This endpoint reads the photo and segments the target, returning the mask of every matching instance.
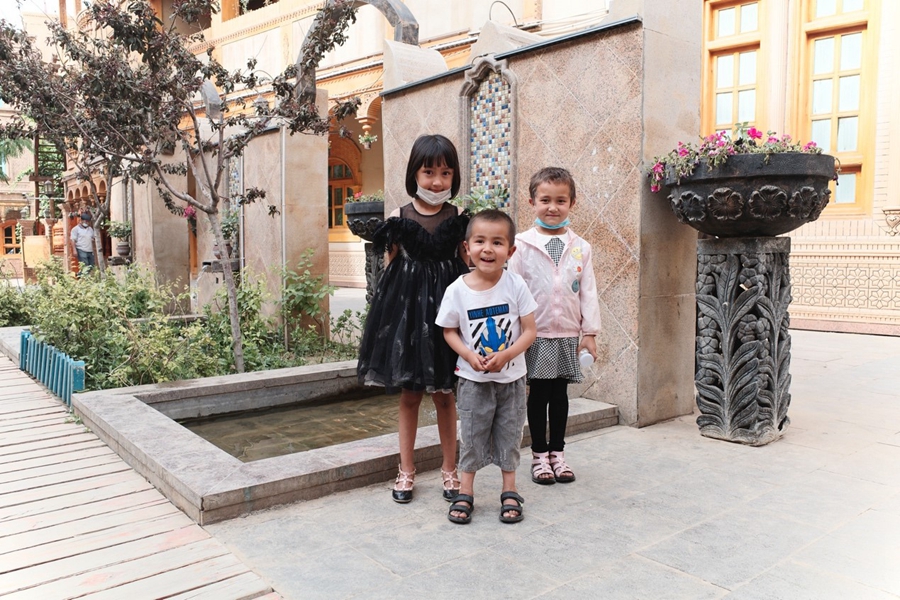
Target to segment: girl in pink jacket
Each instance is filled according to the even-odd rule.
[[[595,337],[600,329],[600,312],[589,244],[569,229],[568,215],[576,200],[575,183],[570,173],[564,168],[549,167],[540,170],[531,179],[529,188],[530,202],[535,213],[535,227],[515,237],[517,250],[509,262],[509,270],[522,276],[538,304],[535,316],[537,327],[537,339],[525,353],[530,390],[527,402],[527,417],[532,439],[532,480],[538,484],[568,483],[575,480],[574,471],[565,463],[564,450],[568,408],[567,385],[583,380],[578,353],[587,353],[595,360],[597,356]],[[549,442],[546,436],[549,413]]]

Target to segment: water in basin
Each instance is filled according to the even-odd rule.
[[[181,422],[186,428],[242,461],[248,462],[397,432],[399,404],[398,395],[380,395],[363,398],[323,401],[293,405],[257,411],[237,413]],[[420,406],[419,427],[436,424],[435,408],[427,394]]]

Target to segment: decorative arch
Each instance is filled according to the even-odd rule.
[[[513,167],[517,145],[517,129],[515,116],[517,111],[517,78],[509,68],[506,60],[498,61],[491,55],[475,59],[472,67],[466,74],[460,93],[460,139],[467,141],[468,150],[464,158],[468,158],[469,170],[463,172],[463,190],[469,190],[476,185],[493,192],[503,187],[508,189],[509,195],[501,207],[508,212],[515,207],[510,202],[517,189],[517,172]]]
[[[412,45],[418,45],[419,28],[418,23],[412,13],[401,0],[355,0],[351,3],[354,8],[364,5],[371,5],[382,13],[394,29],[394,40],[400,42]],[[317,17],[313,22],[304,39],[296,64],[298,69],[297,84],[297,90],[302,94],[314,93],[316,77],[316,67],[305,70],[302,68],[304,52],[308,44],[318,35],[319,21]],[[336,0],[326,0],[323,10],[336,5]]]
[[[357,111],[357,119],[361,121],[364,119],[371,120],[379,120],[381,116],[382,99],[381,94],[374,92],[364,94],[360,97],[361,103]]]
[[[329,222],[329,241],[336,242],[352,241],[356,239],[347,227],[344,209],[347,200],[361,189],[362,175],[360,168],[361,160],[361,151],[353,141],[336,134],[331,134],[329,138],[328,167],[328,200]]]

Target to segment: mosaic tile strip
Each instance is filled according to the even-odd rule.
[[[229,196],[233,198],[243,193],[242,168],[242,157],[237,157],[230,159],[228,167],[229,167],[228,174]]]
[[[470,177],[471,187],[484,187],[493,195],[501,188],[508,188],[510,184],[512,139],[512,117],[510,84],[497,72],[491,72],[479,85],[477,90],[469,99],[471,116],[469,136],[470,152]],[[510,206],[508,197],[500,204],[504,210],[508,210]]]

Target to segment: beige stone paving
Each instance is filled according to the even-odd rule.
[[[341,598],[540,598],[794,600],[887,600],[900,598],[900,338],[793,331],[791,428],[782,440],[758,449],[701,437],[692,415],[642,429],[618,427],[571,437],[566,451],[579,479],[570,485],[537,486],[531,483],[526,463],[518,471],[527,516],[521,524],[506,525],[499,523],[499,471],[489,467],[477,475],[473,522],[465,527],[448,523],[437,472],[419,473],[413,503],[401,506],[391,502],[387,482],[207,526],[208,530],[290,599]]]

